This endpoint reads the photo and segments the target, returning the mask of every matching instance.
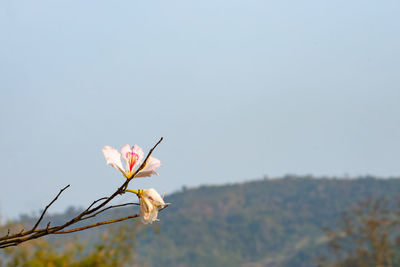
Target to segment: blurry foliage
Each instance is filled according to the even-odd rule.
[[[64,238],[57,241],[51,242],[45,239],[39,239],[28,242],[17,247],[12,247],[4,249],[4,256],[0,265],[12,267],[65,267],[69,266],[74,267],[86,267],[84,266],[103,267],[122,266],[126,265],[131,266],[134,264],[136,241],[135,237],[137,225],[136,223],[108,227],[102,235],[100,240],[95,240],[95,244],[90,244],[90,240],[83,242],[78,239],[78,237],[68,239]]]
[[[316,265],[314,259],[327,251],[327,240],[323,227],[333,228],[338,217],[353,204],[369,197],[374,198],[386,197],[395,199],[400,191],[400,179],[376,179],[369,177],[358,179],[316,179],[312,177],[302,177],[288,176],[282,179],[275,179],[220,186],[204,186],[194,189],[188,189],[165,198],[172,203],[167,212],[160,214],[160,236],[149,235],[146,239],[140,237],[139,262],[143,256],[148,254],[151,249],[158,252],[146,257],[150,266],[266,266],[286,266],[307,267]]]
[[[333,267],[364,267],[385,266],[389,267],[394,266],[400,266],[400,203],[393,203],[392,199],[383,198],[375,199],[369,198],[360,202],[348,211],[344,212],[336,229],[326,229],[329,240],[328,244],[335,256],[335,260],[326,265]]]
[[[219,186],[204,186],[194,189],[186,188],[180,192],[166,196],[166,202],[174,203],[167,210],[159,213],[160,222],[150,226],[140,226],[140,231],[127,231],[136,233],[136,242],[141,245],[129,249],[135,262],[125,264],[132,267],[132,264],[152,266],[255,266],[305,267],[316,266],[315,258],[322,255],[327,255],[330,262],[336,260],[327,245],[328,240],[323,228],[337,229],[335,223],[343,211],[348,210],[352,205],[368,198],[377,199],[384,197],[395,200],[400,190],[400,179],[377,179],[370,177],[359,179],[316,179],[312,177],[302,177],[288,176],[281,179],[267,179],[239,184]],[[100,263],[110,265],[91,265],[95,266],[110,266],[112,257],[107,255],[108,248],[99,249],[96,245],[107,227],[79,232],[80,239],[97,238],[96,242],[90,242],[83,246],[82,252],[76,251],[77,257],[75,261],[91,260],[89,256],[104,253],[98,257],[105,259]],[[123,214],[133,212],[132,208],[122,208],[116,212]],[[101,242],[107,248],[116,242]],[[396,206],[390,204],[386,207],[391,209]],[[397,263],[394,252],[392,261]],[[60,213],[57,218],[63,220]],[[133,240],[132,236],[126,239]],[[395,239],[389,238],[392,243]],[[118,263],[114,266],[122,266]],[[126,225],[122,223],[117,226]]]

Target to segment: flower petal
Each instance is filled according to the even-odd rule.
[[[158,209],[156,208],[154,209],[153,210],[153,211],[149,213],[148,217],[148,221],[150,222],[151,225],[154,221],[159,221],[159,219],[157,219],[158,213]]]
[[[154,221],[158,221],[157,217],[158,215],[158,208],[162,208],[166,205],[161,197],[157,192],[155,189],[151,188],[152,189],[147,189],[143,190],[140,196],[140,215],[142,223],[146,224],[150,224],[154,222]]]
[[[147,177],[153,175],[159,175],[158,173],[154,171],[156,169],[160,167],[161,165],[161,161],[153,157],[150,157],[146,165],[135,177]]]
[[[104,146],[102,150],[108,165],[110,165],[113,167],[118,169],[122,172],[123,172],[123,168],[120,156],[121,156],[119,152],[117,150],[110,146]]]
[[[143,224],[150,224],[156,219],[157,215],[156,213],[154,218],[154,212],[158,213],[158,209],[152,205],[152,203],[146,198],[141,198],[140,201],[140,214],[141,220]]]
[[[141,147],[136,144],[132,147],[132,152],[137,154],[139,158],[138,159],[138,164],[141,164],[143,160],[144,156],[144,153]]]
[[[123,146],[120,151],[121,151],[121,155],[126,161],[126,155],[127,153],[132,151],[130,146],[131,145],[127,144]]]
[[[152,205],[163,208],[165,205],[164,201],[162,198],[154,188],[149,188],[151,189],[147,189],[143,190],[142,194],[142,198],[147,199],[151,202]]]

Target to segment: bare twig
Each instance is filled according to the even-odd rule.
[[[43,219],[44,215],[48,209],[58,198],[62,193],[65,190],[69,187],[71,186],[69,185],[66,186],[62,189],[60,191],[54,199],[46,206],[37,222],[36,223],[31,230],[32,231],[34,231],[37,227],[41,221]]]
[[[70,185],[68,185],[60,190],[60,191],[56,196],[45,208],[31,230],[24,232],[24,228],[17,234],[10,235],[10,231],[9,229],[7,235],[0,237],[0,249],[6,247],[15,246],[27,241],[39,238],[46,235],[55,234],[65,234],[84,230],[107,224],[115,223],[140,216],[139,214],[136,214],[117,219],[100,222],[85,226],[67,230],[62,230],[78,222],[94,217],[107,210],[124,206],[133,205],[140,205],[137,203],[127,203],[105,207],[109,202],[117,196],[124,193],[129,183],[140,171],[144,169],[153,151],[161,142],[164,138],[161,138],[148,153],[144,161],[134,173],[131,178],[125,180],[123,184],[109,197],[104,197],[94,201],[82,212],[72,219],[59,226],[50,227],[50,221],[46,226],[46,228],[38,229],[39,225],[48,209]]]
[[[133,218],[139,217],[141,215],[137,214],[135,214],[129,216],[113,220],[106,221],[100,222],[90,225],[73,229],[63,231],[59,231],[53,233],[55,234],[65,234],[80,231],[103,225],[114,223],[122,221]]]
[[[161,211],[168,207],[168,206],[172,204],[170,203],[166,204],[163,208],[161,208],[158,210]]]
[[[102,198],[101,198],[97,200],[96,200],[90,205],[89,206],[86,210],[89,210],[92,206],[98,202],[103,200],[108,199],[108,197],[104,197]]]
[[[124,204],[109,206],[87,217],[82,218],[82,220],[84,220],[94,217],[103,212],[109,209],[131,205],[141,205],[138,203],[124,203]]]

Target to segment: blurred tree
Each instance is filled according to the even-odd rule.
[[[131,223],[112,227],[108,227],[102,236],[100,242],[99,240],[93,245],[88,244],[94,240],[88,240],[84,242],[80,241],[77,237],[62,241],[63,243],[58,242],[54,243],[43,239],[38,239],[28,243],[23,244],[19,247],[5,248],[4,253],[3,265],[14,267],[23,267],[27,266],[32,267],[83,267],[87,266],[94,267],[133,266],[135,256],[134,249],[137,245],[135,239],[137,228],[137,223]]]
[[[400,250],[400,230],[399,226],[400,220],[400,203],[396,204],[385,199],[374,199],[369,198],[366,200],[358,203],[355,207],[344,213],[338,225],[338,229],[327,229],[326,232],[329,239],[328,244],[335,256],[335,260],[326,265],[333,267],[383,267],[400,266],[400,259],[398,255]]]

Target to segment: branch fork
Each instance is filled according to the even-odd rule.
[[[18,233],[10,235],[10,229],[8,229],[7,234],[0,237],[0,249],[13,246],[16,246],[22,243],[48,235],[57,234],[66,234],[80,231],[96,227],[103,225],[115,223],[138,217],[141,215],[135,214],[117,219],[99,222],[81,227],[65,230],[68,227],[80,222],[96,216],[108,210],[130,205],[140,205],[137,203],[128,203],[117,205],[105,206],[117,196],[125,193],[129,184],[140,171],[144,169],[151,155],[157,146],[162,142],[163,138],[161,137],[160,139],[152,148],[148,153],[145,159],[138,169],[133,174],[131,178],[127,178],[124,182],[114,193],[107,197],[103,197],[94,201],[82,212],[77,216],[61,225],[50,227],[51,222],[48,222],[45,228],[38,228],[43,218],[47,211],[63,192],[71,186],[68,185],[61,189],[54,199],[48,204],[42,212],[39,218],[31,229],[27,231],[23,229]]]

